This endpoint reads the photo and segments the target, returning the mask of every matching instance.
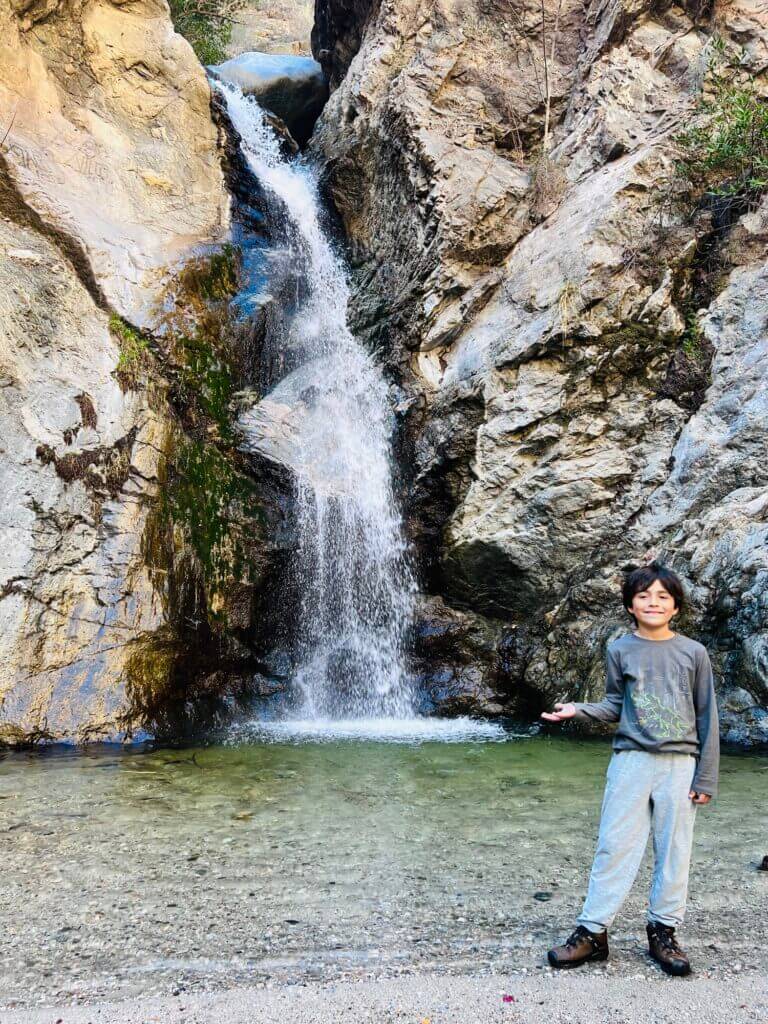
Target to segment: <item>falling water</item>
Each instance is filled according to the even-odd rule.
[[[297,681],[304,701],[298,717],[315,721],[409,719],[416,711],[406,665],[405,634],[412,620],[415,582],[407,560],[401,520],[392,490],[391,421],[385,382],[378,367],[350,332],[347,322],[348,286],[344,268],[323,229],[316,181],[310,167],[301,160],[288,161],[281,153],[279,142],[258,104],[231,84],[214,83],[224,95],[232,122],[242,137],[241,147],[252,171],[266,190],[273,212],[282,217],[293,263],[303,284],[293,311],[281,326],[280,348],[289,354],[289,371],[239,420],[248,448],[291,467],[296,480],[299,542],[291,575],[300,606],[293,646]]]

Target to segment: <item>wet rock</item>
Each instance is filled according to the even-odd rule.
[[[358,51],[369,18],[379,6],[378,0],[327,0],[315,5],[315,19],[311,38],[312,50],[322,65],[332,87],[336,87],[344,77],[351,61]]]
[[[487,717],[497,717],[514,709],[514,697],[509,694],[500,695],[499,676],[501,669],[499,651],[501,640],[501,626],[479,617],[450,608],[439,598],[426,598],[418,604],[414,629],[415,664],[421,689],[432,710],[444,716],[465,715]]]

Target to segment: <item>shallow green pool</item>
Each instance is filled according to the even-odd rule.
[[[365,741],[266,742],[180,751],[17,754],[0,758],[0,1004],[146,992],[435,967],[453,970],[519,967],[542,970],[541,951],[570,924],[582,898],[590,864],[609,748],[605,743],[506,737],[488,741],[395,743]],[[732,948],[745,969],[765,966],[768,937],[768,878],[754,867],[768,848],[768,757],[724,757],[718,803],[699,812],[686,939],[701,968],[718,967],[718,948]],[[644,874],[617,924],[611,969],[636,970],[643,931]]]

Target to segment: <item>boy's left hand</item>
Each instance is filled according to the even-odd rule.
[[[711,798],[710,794],[700,793],[692,789],[689,793],[689,798],[696,804],[706,804],[710,802]]]

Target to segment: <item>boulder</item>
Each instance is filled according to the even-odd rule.
[[[163,276],[202,243],[220,237],[229,224],[229,204],[217,150],[218,132],[210,117],[210,86],[188,42],[174,32],[165,2],[152,0],[135,7],[98,0],[79,11],[57,2],[47,5],[14,5],[4,0],[0,4],[0,108],[3,112],[3,204],[6,214],[33,224],[55,240],[99,305],[109,306],[138,325],[146,325]]]

